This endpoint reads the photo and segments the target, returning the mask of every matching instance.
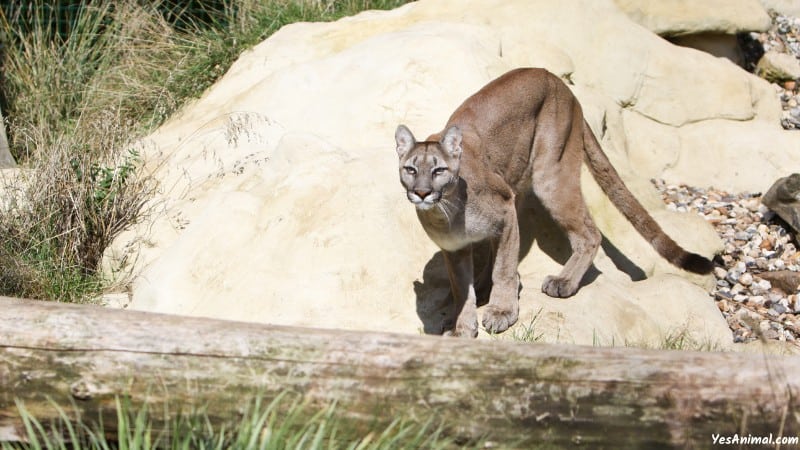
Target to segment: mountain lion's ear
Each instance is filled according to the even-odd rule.
[[[447,153],[454,157],[459,158],[462,152],[462,132],[455,124],[447,129],[440,143]]]
[[[404,125],[399,125],[395,133],[396,148],[398,155],[402,156],[403,155],[413,148],[416,143],[416,141],[413,135],[409,129]]]

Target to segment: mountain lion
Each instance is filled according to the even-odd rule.
[[[584,159],[595,179],[614,204],[661,256],[684,270],[704,274],[712,271],[713,265],[709,259],[683,249],[666,234],[626,187],[610,163],[584,118],[580,104],[570,90],[558,77],[543,69],[527,68],[512,70],[491,82],[465,101],[450,117],[444,130],[419,143],[407,127],[400,125],[395,133],[400,179],[427,235],[442,249],[456,307],[461,310],[447,335],[477,337],[476,295],[489,297],[482,322],[488,333],[502,332],[515,323],[518,317],[519,276],[517,271],[520,240],[517,217],[521,195],[532,190],[568,238],[573,253],[558,276],[546,276],[541,290],[551,297],[568,297],[575,293],[583,276],[592,263],[601,241],[601,235],[588,212],[580,188],[580,164]],[[472,244],[486,240],[490,242],[494,261],[485,274],[475,279],[473,272]],[[483,277],[490,277],[490,291],[485,293],[488,282]]]

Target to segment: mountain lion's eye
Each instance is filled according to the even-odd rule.
[[[442,167],[438,167],[433,170],[433,175],[436,176],[443,174],[446,170],[446,168]]]
[[[410,166],[405,166],[404,169],[409,175],[416,175],[417,171],[414,167]]]

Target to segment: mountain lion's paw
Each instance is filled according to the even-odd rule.
[[[572,283],[570,280],[554,276],[547,276],[544,281],[542,287],[542,291],[551,297],[562,298],[568,297],[574,294],[578,289],[577,283]]]
[[[484,310],[482,323],[487,332],[492,333],[499,333],[505,331],[517,321],[518,315],[518,311],[515,309],[504,309],[490,304],[486,306]]]
[[[467,325],[462,323],[457,324],[455,328],[446,330],[443,332],[443,336],[475,338],[478,334],[478,325],[476,320],[472,323]]]

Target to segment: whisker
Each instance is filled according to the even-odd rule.
[[[437,205],[439,209],[444,215],[447,221],[448,225],[448,227],[451,226],[452,222],[451,218],[448,212],[448,208],[444,207],[447,206],[452,206],[449,201],[443,198],[441,198],[437,204]]]

